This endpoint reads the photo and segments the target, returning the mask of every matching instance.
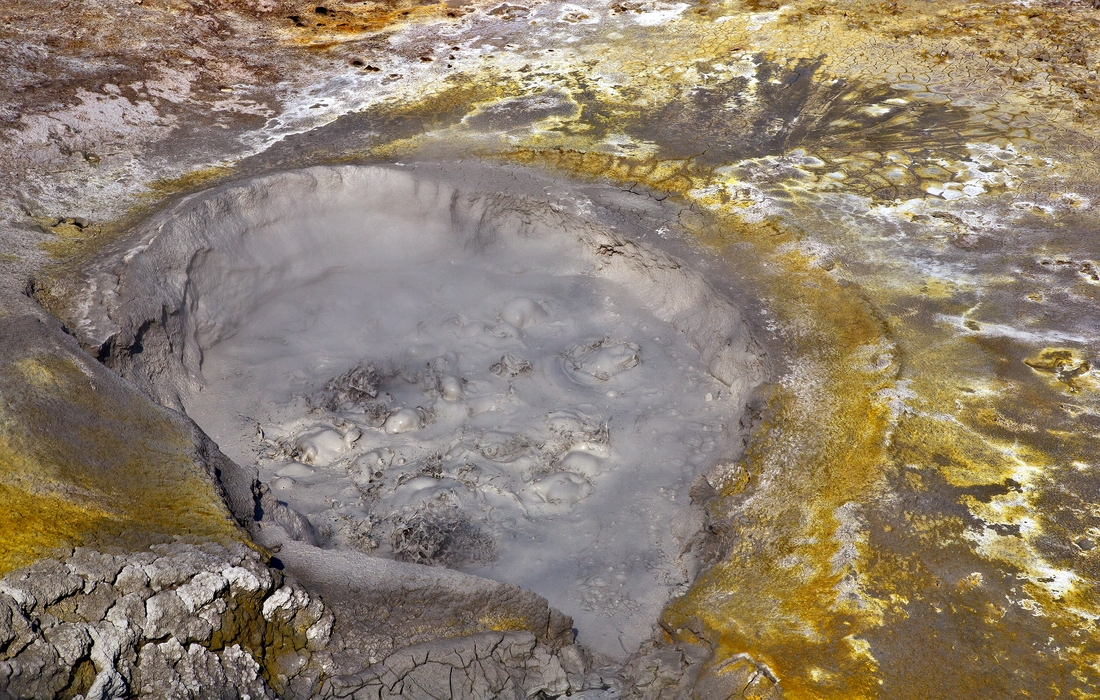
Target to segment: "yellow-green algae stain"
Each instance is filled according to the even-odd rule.
[[[0,369],[0,526],[5,534],[5,546],[0,549],[0,573],[10,571],[63,548],[90,542],[137,547],[146,546],[160,536],[188,536],[224,541],[245,539],[198,460],[195,445],[180,421],[136,392],[104,381],[102,368],[81,367],[78,360],[52,354],[21,358]]]
[[[484,615],[477,620],[477,623],[486,629],[503,632],[516,631],[523,631],[531,629],[531,620],[515,614],[501,613],[490,613]]]

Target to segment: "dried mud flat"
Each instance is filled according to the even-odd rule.
[[[0,529],[0,694],[27,697],[380,697],[1093,697],[1097,692],[1097,380],[1097,51],[1100,12],[1088,2],[829,2],[399,3],[143,2],[9,3],[0,8],[0,179]],[[768,363],[765,385],[721,420],[728,435],[679,426],[684,443],[656,443],[685,464],[676,492],[680,563],[634,570],[676,574],[644,615],[654,630],[616,629],[641,648],[611,661],[573,641],[573,623],[537,594],[483,577],[510,557],[499,537],[540,509],[597,504],[624,453],[609,395],[659,365],[639,321],[571,330],[560,292],[528,285],[478,306],[452,294],[461,323],[423,330],[440,351],[423,357],[382,347],[320,367],[276,415],[254,417],[265,436],[229,408],[205,432],[186,416],[200,359],[217,345],[192,342],[202,310],[172,256],[225,250],[181,233],[187,207],[315,167],[377,168],[545,209],[683,261],[736,307]],[[467,519],[378,531],[347,524],[409,507],[408,490],[458,502]],[[545,591],[562,608],[573,594],[596,611],[631,607],[611,586],[643,578],[618,570]],[[573,423],[542,419],[553,386],[601,393],[603,402],[561,399]],[[668,387],[718,396],[708,359]],[[476,423],[482,398],[517,408],[517,425]],[[507,483],[508,508],[493,504],[466,464]],[[378,557],[379,552],[418,561],[439,558],[468,572]],[[340,290],[318,288],[318,309],[354,310],[329,299]],[[156,261],[125,297],[125,271]],[[318,504],[327,500],[338,523],[317,527]],[[578,642],[595,628],[578,613]]]

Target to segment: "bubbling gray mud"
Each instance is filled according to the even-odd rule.
[[[258,464],[262,483],[302,518],[261,529],[270,545],[291,537],[328,548],[354,549],[413,562],[440,564],[533,589],[575,620],[580,642],[611,658],[624,658],[649,637],[662,607],[689,582],[692,564],[682,555],[698,524],[687,517],[690,485],[701,473],[717,487],[740,449],[739,419],[748,390],[759,380],[758,364],[735,308],[677,259],[547,205],[519,197],[467,193],[389,169],[347,167],[283,174],[231,191],[207,210],[211,219],[183,272],[181,365],[174,380],[187,411],[236,462]],[[138,270],[158,242],[155,234],[127,254],[127,264]]]

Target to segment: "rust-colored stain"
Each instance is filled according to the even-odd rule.
[[[285,15],[286,22],[280,29],[281,36],[293,44],[317,49],[324,48],[355,40],[366,34],[373,33],[401,23],[458,18],[469,12],[468,8],[449,7],[446,3],[438,2],[424,3],[404,0],[384,2],[337,2],[300,4]]]

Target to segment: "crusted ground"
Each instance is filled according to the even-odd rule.
[[[0,685],[6,698],[232,698],[431,697],[435,698],[526,697],[539,693],[558,696],[600,681],[586,678],[587,660],[578,647],[548,636],[545,626],[537,635],[524,626],[499,631],[485,628],[439,634],[439,621],[389,621],[390,631],[405,638],[399,644],[373,643],[355,630],[355,621],[342,619],[322,599],[268,567],[259,555],[240,544],[229,547],[173,541],[135,552],[76,548],[60,559],[44,559],[0,579]],[[375,614],[402,605],[401,592],[362,592],[361,599],[373,602]],[[498,610],[516,609],[516,600],[498,600]],[[470,601],[450,608],[472,612]],[[408,632],[417,632],[426,639],[418,642]],[[525,597],[516,588],[512,599]]]
[[[724,255],[758,303],[758,332],[782,365],[739,478],[721,487],[710,509],[718,564],[665,613],[671,667],[694,659],[700,689],[745,671],[744,696],[760,696],[773,680],[791,697],[1093,696],[1100,688],[1095,667],[1099,517],[1095,505],[1099,403],[1095,381],[1097,276],[1096,91],[1098,9],[1085,2],[638,2],[409,6],[176,5],[132,3],[4,5],[4,113],[4,293],[19,295],[36,274],[41,300],[63,299],[77,284],[69,273],[42,274],[45,265],[64,261],[66,271],[124,229],[125,216],[201,184],[314,162],[478,157],[550,170],[566,178],[599,179],[679,206],[679,225]],[[39,509],[24,516],[31,533],[45,531]],[[32,371],[4,392],[30,392]],[[37,535],[14,548],[37,553]]]

